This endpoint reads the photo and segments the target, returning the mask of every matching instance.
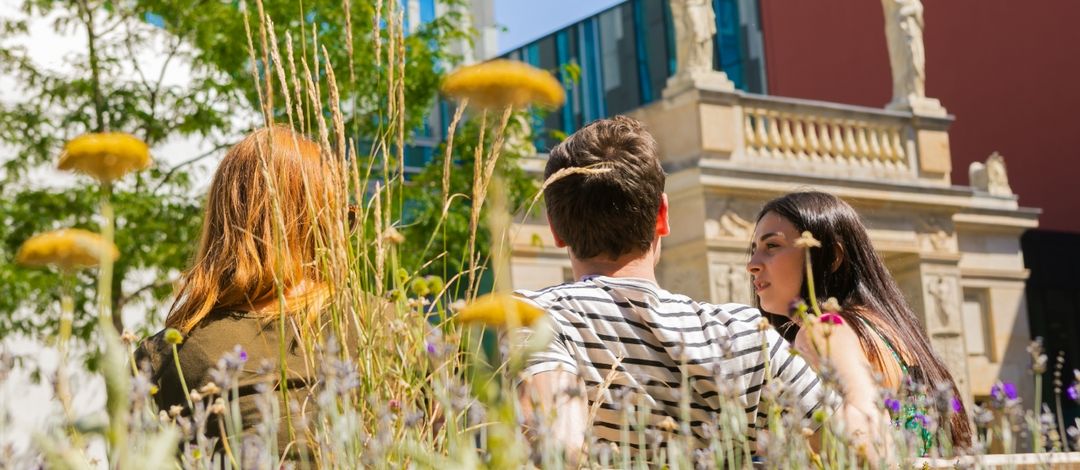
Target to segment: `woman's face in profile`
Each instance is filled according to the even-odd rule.
[[[799,297],[805,269],[804,250],[793,245],[799,237],[797,229],[790,221],[774,212],[769,212],[757,223],[751,244],[751,257],[746,267],[752,278],[755,292],[759,299],[761,309],[770,313],[788,316],[791,302]]]

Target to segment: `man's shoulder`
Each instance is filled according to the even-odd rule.
[[[593,297],[602,292],[597,286],[586,281],[578,281],[574,282],[568,282],[539,289],[534,290],[528,289],[518,289],[513,292],[516,296],[541,304],[557,301],[563,299],[587,298]]]
[[[558,304],[595,302],[619,304],[626,300],[640,300],[662,311],[675,310],[695,313],[703,317],[716,319],[726,326],[741,324],[756,327],[758,320],[762,318],[760,311],[755,307],[739,303],[715,303],[698,300],[683,294],[669,291],[652,283],[634,279],[618,278],[603,278],[564,283],[536,290],[518,289],[514,294],[544,308]]]
[[[711,313],[715,317],[723,318],[729,321],[728,326],[739,324],[749,324],[756,327],[758,321],[763,318],[761,312],[755,307],[749,305],[738,303],[707,303],[701,302],[697,304],[704,310]]]

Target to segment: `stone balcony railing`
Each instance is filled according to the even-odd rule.
[[[743,143],[742,153],[746,158],[764,163],[775,163],[784,168],[813,170],[825,167],[850,174],[880,177],[913,175],[914,159],[913,132],[909,118],[875,110],[873,112],[799,103],[760,96],[745,96],[740,100],[743,125],[742,137]]]
[[[833,178],[919,182],[923,184],[948,185],[951,170],[947,130],[952,118],[916,116],[909,112],[745,93],[697,90],[679,94],[651,104],[632,113],[662,137],[659,143],[665,164],[674,170],[692,161],[706,160],[744,170],[760,170],[821,176]]]

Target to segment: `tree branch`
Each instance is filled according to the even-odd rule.
[[[160,189],[164,186],[175,173],[184,167],[195,163],[209,157],[230,146],[232,144],[226,143],[219,143],[213,148],[197,156],[173,166],[162,178],[152,191],[152,193],[156,195]]]
[[[174,281],[159,281],[145,285],[128,294],[121,297],[117,300],[115,307],[115,312],[120,312],[123,307],[130,301],[147,291],[166,286],[172,283]]]
[[[91,72],[91,84],[93,89],[94,105],[96,121],[95,132],[104,132],[108,129],[105,120],[105,105],[100,84],[100,72],[99,59],[96,47],[96,41],[98,37],[95,32],[94,23],[93,12],[86,0],[82,0],[77,3],[79,7],[87,29],[88,49],[89,60]]]

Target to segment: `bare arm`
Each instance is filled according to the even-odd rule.
[[[872,376],[870,364],[853,329],[845,324],[832,326],[816,325],[811,328],[802,328],[796,338],[794,346],[817,371],[827,363],[835,372],[843,398],[843,406],[837,410],[846,432],[856,445],[865,445],[867,459],[872,462],[892,453],[888,436],[882,434],[882,426],[888,421],[888,417],[878,403],[880,399],[879,388]],[[825,328],[831,328],[829,334],[825,336]]]
[[[582,382],[575,374],[559,370],[538,373],[522,382],[519,388],[519,402],[526,421],[525,425],[527,436],[535,443],[539,440],[538,431],[541,424],[545,424],[555,441],[563,447],[571,464],[576,465],[583,450],[585,432],[588,419],[588,409]],[[538,423],[538,418],[545,421]]]

